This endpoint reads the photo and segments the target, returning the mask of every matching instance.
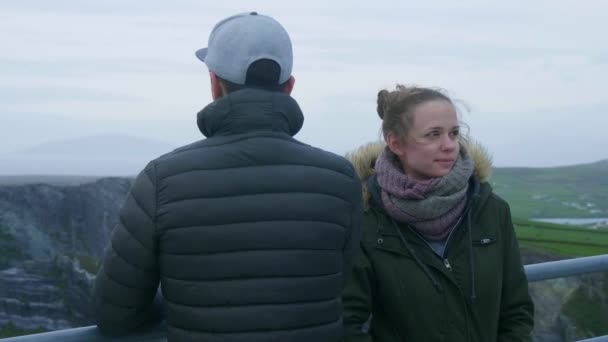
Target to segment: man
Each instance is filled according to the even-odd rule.
[[[209,67],[213,102],[198,113],[197,126],[207,138],[176,150],[151,162],[137,177],[123,208],[95,286],[97,323],[102,332],[113,334],[128,333],[160,319],[152,304],[160,281],[169,341],[316,341],[338,341],[342,339],[341,300],[343,285],[361,235],[362,205],[359,180],[351,165],[343,158],[299,142],[293,138],[303,125],[303,115],[296,101],[289,96],[294,86],[291,41],[285,29],[272,18],[252,12],[229,17],[216,25],[210,35],[208,47],[195,53]]]

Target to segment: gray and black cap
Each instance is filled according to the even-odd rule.
[[[221,78],[239,85],[245,85],[247,71],[252,62],[262,59],[269,59],[275,61],[280,67],[279,84],[286,82],[291,75],[293,63],[293,55],[291,41],[287,32],[279,22],[269,16],[261,15],[256,12],[248,12],[229,17],[216,24],[211,33],[208,42],[208,47],[196,51],[196,56],[208,66],[209,70]]]

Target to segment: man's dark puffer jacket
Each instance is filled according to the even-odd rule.
[[[283,93],[244,89],[213,102],[198,114],[198,127],[207,138],[174,151],[153,161],[138,175],[123,208],[95,284],[95,309],[98,325],[102,332],[116,335],[131,332],[158,318],[152,304],[160,280],[169,341],[220,341],[224,342],[285,341],[340,341],[343,333],[341,297],[345,278],[360,239],[362,212],[360,183],[350,163],[338,156],[301,143],[293,138],[303,124],[303,116],[295,100]]]

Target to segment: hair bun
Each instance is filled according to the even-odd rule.
[[[382,119],[384,119],[385,113],[385,107],[388,95],[389,95],[389,91],[388,91],[384,89],[384,90],[379,91],[377,97],[377,110],[378,116]]]

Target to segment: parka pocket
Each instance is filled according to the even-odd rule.
[[[474,277],[476,294],[478,299],[478,303],[488,303],[495,298],[500,298],[500,293],[502,286],[503,262],[503,258],[501,245],[495,236],[483,237],[472,240],[475,272]],[[484,304],[477,304],[483,306]]]

